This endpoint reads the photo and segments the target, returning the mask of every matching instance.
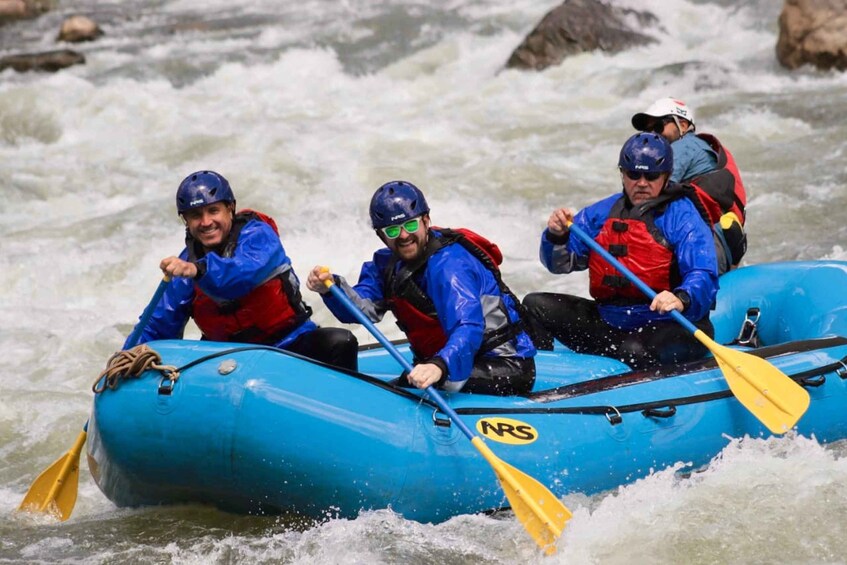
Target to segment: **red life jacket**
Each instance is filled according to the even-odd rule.
[[[459,243],[484,265],[494,276],[503,294],[511,296],[517,306],[520,302],[502,280],[498,266],[502,263],[502,254],[496,244],[470,230],[463,228],[452,229],[432,227],[440,233],[440,238],[431,234],[426,248],[421,257],[397,270],[396,266],[397,260],[391,261],[384,272],[383,283],[386,299],[399,327],[403,330],[417,359],[429,359],[446,345],[448,338],[439,321],[435,307],[431,300],[412,278],[415,274],[425,268],[428,260],[434,253],[448,245]],[[482,344],[477,355],[485,353],[516,337],[522,330],[522,323],[508,322],[484,333]]]
[[[626,197],[620,198],[612,207],[608,217],[595,240],[648,286],[657,292],[674,288],[680,279],[672,248],[654,222],[655,213],[669,201],[682,195],[677,193],[653,200],[646,206],[626,207]],[[591,296],[600,303],[614,303],[618,304],[643,303],[648,301],[642,292],[597,253],[589,253],[589,291]]]
[[[696,195],[707,212],[712,225],[719,223],[720,219],[725,213],[733,212],[743,226],[745,220],[746,192],[733,156],[723,147],[717,138],[709,134],[695,134],[700,138],[707,142],[717,155],[717,166],[715,170],[695,178],[685,183],[694,187]]]
[[[239,299],[226,301],[216,300],[207,294],[195,283],[195,296],[192,306],[192,315],[204,338],[213,341],[273,344],[310,317],[312,311],[303,301],[289,265],[285,265],[273,272],[268,279]],[[249,221],[258,220],[270,225],[278,236],[278,229],[273,219],[262,213],[247,209],[235,214],[231,231],[221,253],[221,257],[231,257],[236,247],[241,230]],[[190,261],[195,261],[206,253],[202,246],[188,235],[186,241]]]

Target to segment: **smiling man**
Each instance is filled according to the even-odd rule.
[[[438,384],[447,390],[501,395],[529,393],[535,380],[534,346],[522,327],[519,313],[520,303],[501,279],[498,267],[502,257],[497,246],[475,233],[461,229],[453,230],[431,227],[430,210],[422,191],[407,181],[391,181],[377,189],[370,203],[371,224],[385,247],[375,252],[373,259],[362,266],[358,283],[352,287],[341,277],[335,276],[334,281],[372,321],[378,322],[389,309],[407,336],[415,358],[415,367],[404,379],[419,389]],[[324,283],[331,275],[320,265],[311,271],[307,281],[308,288],[321,294],[325,303],[340,321],[353,324],[357,320],[330,294]]]
[[[223,176],[213,171],[198,171],[185,178],[179,185],[176,196],[177,211],[186,226],[186,246],[179,256],[170,256],[161,260],[160,268],[165,275],[173,278],[143,331],[139,343],[160,339],[182,338],[187,320],[192,317],[206,339],[225,342],[254,343],[275,346],[337,366],[353,370],[357,369],[358,343],[350,331],[337,328],[319,328],[310,318],[312,311],[301,298],[298,279],[280,240],[276,223],[269,216],[247,209],[236,212],[236,200],[229,183]]]
[[[690,332],[671,318],[669,311],[677,310],[711,337],[715,334],[709,316],[718,288],[717,262],[712,231],[680,186],[669,181],[673,165],[673,153],[668,141],[655,133],[640,133],[631,137],[622,147],[618,163],[623,190],[576,213],[568,207],[554,210],[542,235],[540,252],[542,262],[550,272],[563,274],[588,269],[591,300],[574,296],[549,293],[531,293],[524,298],[524,305],[548,333],[547,345],[552,342],[549,333],[574,351],[613,357],[637,369],[668,363],[678,363],[702,357],[708,351]],[[658,294],[651,301],[603,258],[578,238],[568,237],[571,222],[577,225]]]

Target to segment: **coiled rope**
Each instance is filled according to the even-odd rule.
[[[172,383],[178,380],[180,374],[175,366],[161,364],[161,356],[146,344],[142,344],[127,350],[116,352],[108,359],[106,367],[99,375],[92,386],[92,391],[96,394],[102,392],[107,388],[115,390],[122,379],[137,378],[146,371],[151,369],[161,372],[164,378],[168,378]]]

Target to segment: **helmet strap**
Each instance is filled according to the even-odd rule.
[[[683,130],[680,122],[678,117],[675,115],[671,115],[672,118],[679,131],[680,137],[684,136],[686,132]]]

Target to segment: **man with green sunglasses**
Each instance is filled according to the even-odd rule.
[[[503,282],[498,267],[503,258],[496,245],[469,230],[436,228],[431,225],[428,205],[422,191],[407,181],[392,181],[378,188],[371,201],[370,216],[375,232],[385,245],[362,267],[358,283],[352,287],[340,276],[332,275],[319,265],[312,270],[307,281],[308,288],[321,294],[325,303],[337,318],[344,323],[355,323],[356,319],[329,293],[324,281],[333,276],[335,282],[372,321],[378,322],[388,310],[393,313],[399,326],[406,334],[415,357],[415,367],[404,379],[410,384],[421,389],[437,384],[447,390],[502,395],[530,393],[535,379],[535,347],[521,324],[520,303]]]

